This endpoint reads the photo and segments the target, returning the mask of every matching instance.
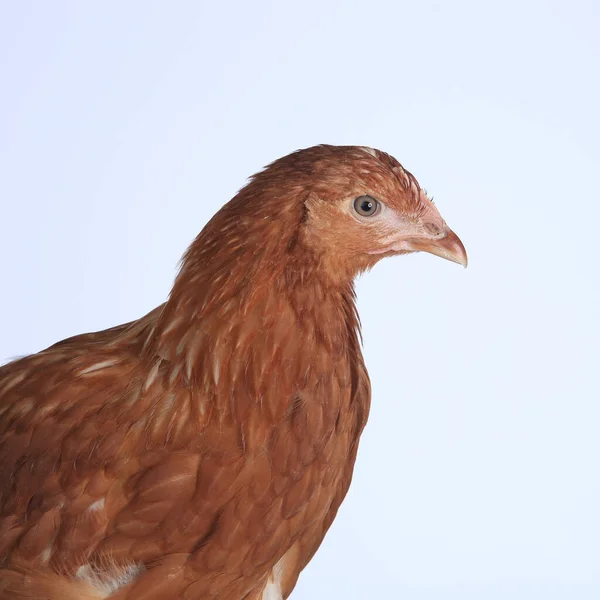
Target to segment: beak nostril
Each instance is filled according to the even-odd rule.
[[[424,223],[424,228],[427,232],[433,236],[439,236],[442,234],[442,230],[439,226],[434,223]]]

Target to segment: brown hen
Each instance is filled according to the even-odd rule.
[[[100,332],[77,336],[0,368],[0,599],[70,599],[159,600],[168,599],[275,600],[288,597],[299,575],[321,543],[350,485],[358,443],[369,412],[370,386],[361,353],[352,279],[385,256],[423,250],[466,265],[465,249],[413,177],[391,156],[369,148],[321,146],[299,151],[275,162],[260,173],[212,218],[187,251],[168,301],[137,321]]]

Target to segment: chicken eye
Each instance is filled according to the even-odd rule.
[[[377,200],[372,197],[367,195],[364,195],[359,197],[354,200],[354,208],[357,213],[362,216],[369,217],[376,215],[380,210],[380,204]]]

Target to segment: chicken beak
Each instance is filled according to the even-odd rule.
[[[456,234],[446,226],[445,231],[445,236],[434,239],[423,239],[411,240],[410,245],[415,251],[424,251],[435,255],[459,264],[466,268],[468,264],[468,257],[464,245]]]

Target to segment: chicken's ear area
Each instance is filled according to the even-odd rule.
[[[410,246],[413,251],[422,251],[430,253],[461,265],[466,268],[468,264],[468,259],[465,247],[457,235],[450,229],[446,227],[445,236],[434,239],[418,239],[410,241]]]

